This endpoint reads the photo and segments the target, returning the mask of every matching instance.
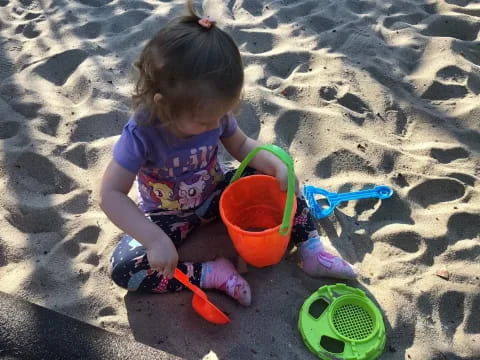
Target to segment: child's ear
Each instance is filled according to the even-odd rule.
[[[155,93],[153,97],[153,102],[158,105],[161,101],[163,97],[162,96],[160,93]]]

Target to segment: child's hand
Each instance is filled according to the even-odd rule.
[[[169,238],[165,236],[164,238],[158,239],[154,242],[152,247],[146,249],[147,258],[149,263],[150,267],[169,279],[173,277],[175,269],[177,265],[178,261],[178,254],[175,247],[172,242]]]
[[[286,166],[282,163],[280,165],[280,163],[276,166],[275,171],[275,176],[278,181],[279,181],[281,190],[285,192],[288,188],[288,170]],[[295,192],[298,196],[299,192],[299,182],[297,177],[295,175]]]

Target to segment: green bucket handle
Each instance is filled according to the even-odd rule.
[[[287,167],[288,173],[288,182],[286,204],[282,222],[279,233],[284,236],[287,235],[291,227],[291,217],[295,192],[295,177],[293,161],[287,152],[275,145],[270,144],[268,145],[264,145],[257,147],[250,152],[241,163],[230,183],[234,182],[240,178],[245,168],[256,155],[259,151],[264,150],[276,155]]]

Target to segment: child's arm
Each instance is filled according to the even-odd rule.
[[[178,254],[171,240],[162,229],[147,219],[132,200],[128,197],[128,193],[135,179],[135,175],[118,164],[112,159],[103,176],[100,191],[100,206],[112,222],[117,226],[140,242],[147,250],[147,255],[150,266],[166,276],[171,277],[178,262]]]
[[[263,173],[276,177],[280,183],[281,189],[286,192],[288,181],[288,173],[286,165],[274,155],[266,151],[260,151],[248,165]],[[236,159],[241,162],[254,148],[262,145],[261,143],[246,136],[240,128],[237,128],[233,135],[222,139],[222,142],[227,151]]]

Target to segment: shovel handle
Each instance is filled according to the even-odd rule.
[[[175,270],[174,277],[185,286],[188,288],[197,295],[205,299],[207,298],[206,294],[198,287],[192,284],[187,276],[182,271],[177,268],[175,268]]]

